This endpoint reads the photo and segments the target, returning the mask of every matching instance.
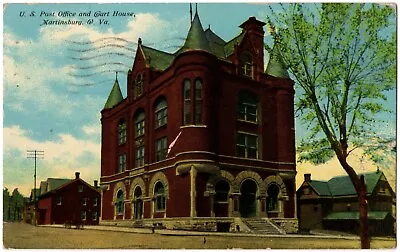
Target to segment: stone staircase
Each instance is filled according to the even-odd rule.
[[[268,234],[278,235],[285,234],[285,231],[284,231],[279,228],[269,220],[268,219],[254,218],[242,218],[243,223],[247,225],[247,226],[253,233]]]

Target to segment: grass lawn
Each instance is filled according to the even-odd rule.
[[[16,248],[20,249],[27,248],[35,249],[64,248],[72,249],[75,248],[82,248],[86,249],[93,248],[117,248],[132,249],[136,248],[155,249],[226,249],[231,248],[254,249],[263,249],[267,248],[278,249],[320,249],[337,248],[344,249],[348,248],[355,249],[359,248],[359,240],[331,239],[322,239],[313,237],[301,238],[260,238],[256,237],[206,236],[206,244],[203,236],[172,236],[156,234],[146,234],[115,232],[111,231],[83,230],[43,227],[37,227],[23,223],[3,223],[3,246],[6,248]],[[372,240],[371,245],[372,248],[395,248],[397,242],[393,240]]]

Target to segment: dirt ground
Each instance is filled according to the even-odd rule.
[[[276,249],[293,249],[302,248],[306,249],[329,248],[350,248],[355,249],[359,248],[359,241],[355,240],[308,238],[270,238],[218,236],[207,236],[204,244],[204,236],[171,236],[156,234],[148,234],[128,233],[109,231],[85,230],[44,227],[37,227],[23,223],[3,223],[3,247],[8,248],[26,249],[24,248],[37,249],[64,248],[72,249],[107,248],[119,249],[117,248],[132,249],[138,248],[153,249],[223,249],[232,248],[255,249],[269,248]],[[382,240],[380,239],[371,241],[371,248],[395,248],[396,244],[396,240]]]

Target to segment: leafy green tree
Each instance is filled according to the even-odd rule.
[[[366,190],[363,176],[358,176],[347,160],[353,149],[359,148],[375,162],[382,162],[387,150],[381,148],[387,139],[375,131],[382,126],[384,121],[378,115],[389,111],[382,105],[389,92],[395,88],[396,78],[396,19],[394,10],[389,6],[374,4],[333,3],[316,4],[294,4],[270,5],[269,21],[270,31],[274,39],[274,47],[265,46],[273,57],[278,57],[281,62],[289,71],[296,84],[296,112],[302,122],[307,128],[309,133],[298,145],[299,161],[310,161],[316,164],[323,163],[335,156],[349,176],[359,197],[360,207],[360,235],[362,248],[369,248]]]
[[[3,188],[3,220],[6,221],[10,220],[10,195],[8,189],[9,188]]]

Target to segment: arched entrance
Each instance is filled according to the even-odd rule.
[[[135,189],[134,194],[134,219],[142,219],[143,213],[143,208],[142,191],[141,189],[138,185]]]
[[[239,206],[239,210],[241,217],[252,217],[256,216],[256,199],[257,185],[254,181],[250,179],[246,179],[241,185],[240,191],[241,195],[239,201],[240,202]]]
[[[228,217],[229,199],[228,195],[230,190],[230,186],[228,182],[224,180],[221,180],[216,183],[215,189],[214,204],[214,212],[216,217]]]
[[[278,212],[279,209],[278,204],[279,187],[275,184],[273,183],[268,186],[267,192],[268,198],[267,196],[266,208],[268,212]]]

